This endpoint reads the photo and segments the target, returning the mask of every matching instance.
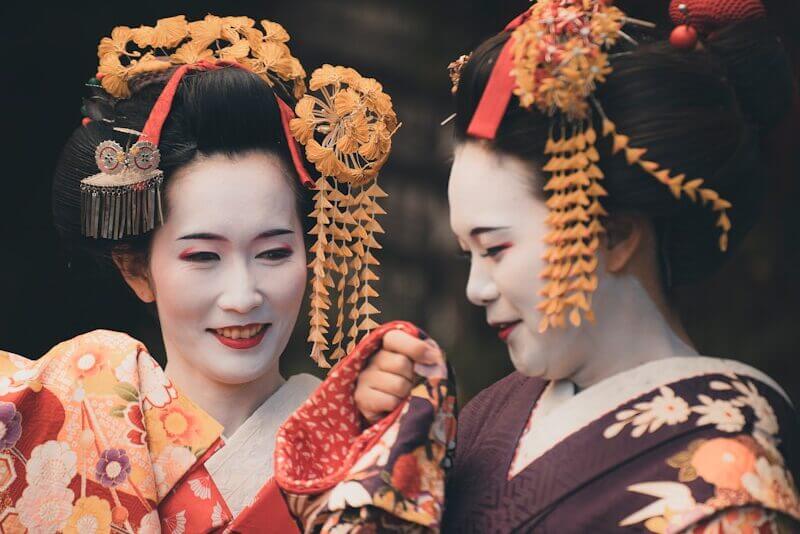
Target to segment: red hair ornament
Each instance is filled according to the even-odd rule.
[[[720,29],[742,21],[757,18],[766,17],[766,10],[761,0],[672,0],[669,9],[671,19],[676,26],[670,36],[670,42],[673,47],[683,50],[692,50],[696,47],[700,35],[706,36]]]

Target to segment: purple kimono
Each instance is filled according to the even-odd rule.
[[[800,427],[797,414],[778,385],[757,370],[734,361],[689,356],[652,362],[608,379],[566,399],[541,417],[530,415],[548,389],[548,382],[514,373],[482,392],[465,407],[459,418],[455,464],[448,480],[444,532],[604,532],[800,532],[800,500],[794,481],[800,460]],[[516,455],[526,454],[529,461],[510,479],[509,469]],[[529,437],[517,451],[521,436],[530,433]]]

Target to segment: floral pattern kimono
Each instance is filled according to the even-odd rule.
[[[419,378],[409,398],[385,419],[364,430],[353,400],[354,384],[364,361],[379,347],[384,333],[396,327],[416,336],[419,330],[407,323],[389,323],[370,334],[329,375],[276,433],[274,474],[247,504],[234,515],[209,470],[225,446],[220,425],[181,394],[139,342],[122,333],[96,330],[60,344],[36,361],[0,351],[0,533],[121,532],[151,533],[348,531],[359,526],[397,525],[402,531],[437,531],[443,509],[444,467],[454,439],[453,392],[445,366],[416,366]]]
[[[576,394],[568,382],[549,383],[515,373],[488,388],[469,403],[460,415],[455,465],[448,478],[444,532],[556,532],[755,533],[800,532],[800,499],[794,480],[800,461],[800,427],[797,415],[781,387],[762,373],[738,362],[702,357],[657,360],[607,379]]]

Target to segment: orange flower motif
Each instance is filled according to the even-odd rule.
[[[138,75],[151,72],[157,72],[168,69],[171,65],[170,62],[158,58],[151,53],[147,53],[138,60],[133,60],[126,73],[126,77],[129,79]]]
[[[117,98],[126,98],[130,96],[130,92],[127,82],[127,68],[121,64],[119,57],[115,54],[111,53],[102,57],[98,69],[98,76],[102,86],[108,93]]]
[[[288,42],[290,40],[290,36],[280,24],[266,20],[262,20],[261,24],[264,29],[266,39],[282,43]]]
[[[223,19],[218,16],[207,14],[203,20],[190,22],[188,24],[188,32],[193,42],[199,43],[199,46],[206,47],[215,41],[222,38],[222,33]]]
[[[193,415],[185,411],[177,405],[174,404],[163,411],[159,416],[160,420],[169,439],[173,441],[186,442],[190,440],[192,433],[196,431],[195,424],[195,419]]]
[[[397,120],[392,108],[391,98],[383,92],[381,85],[373,79],[361,77],[355,70],[338,66],[325,65],[313,72],[308,87],[320,95],[308,95],[299,101],[296,107],[297,118],[292,120],[290,126],[296,138],[306,146],[306,154],[322,174],[356,186],[362,185],[375,177],[383,164],[391,146],[391,137],[397,127]],[[314,139],[314,133],[319,134],[318,138]]]
[[[180,64],[192,64],[200,61],[204,59],[211,59],[214,53],[203,44],[202,41],[190,41],[178,48],[175,53],[170,56],[173,62]]]
[[[743,475],[753,470],[756,461],[756,457],[750,448],[736,440],[728,438],[716,438],[708,441],[699,446],[692,457],[691,464],[699,476],[709,483],[720,488],[735,490],[743,490],[742,479]]]
[[[155,48],[173,48],[179,45],[189,34],[189,26],[184,15],[180,15],[174,17],[159,19],[155,27],[142,26],[133,30],[133,39],[140,48],[152,47]]]
[[[159,20],[154,27],[144,26],[134,29],[123,26],[114,29],[110,37],[103,38],[98,47],[99,62],[98,75],[104,89],[115,98],[127,98],[131,95],[128,83],[131,78],[146,73],[164,70],[173,65],[192,64],[205,60],[222,60],[235,62],[257,74],[271,86],[279,82],[288,82],[289,89],[298,100],[305,92],[305,71],[297,58],[293,57],[285,43],[289,40],[288,34],[279,24],[264,20],[261,24],[266,33],[254,27],[255,21],[247,17],[222,17],[207,15],[203,20],[188,22],[184,15]],[[141,50],[127,51],[129,42],[134,42]]]
[[[128,43],[131,42],[133,33],[129,27],[121,26],[113,29],[110,37],[104,37],[101,41],[98,47],[98,58],[102,58],[110,53],[119,56],[128,54],[127,47]]]

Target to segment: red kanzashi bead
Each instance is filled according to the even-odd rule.
[[[696,47],[698,40],[698,32],[693,27],[684,24],[676,27],[672,32],[669,40],[671,45],[676,48],[682,50],[692,50]]]
[[[83,126],[87,126],[88,124],[92,122],[92,119],[88,117],[84,117],[81,121],[81,123]]]

